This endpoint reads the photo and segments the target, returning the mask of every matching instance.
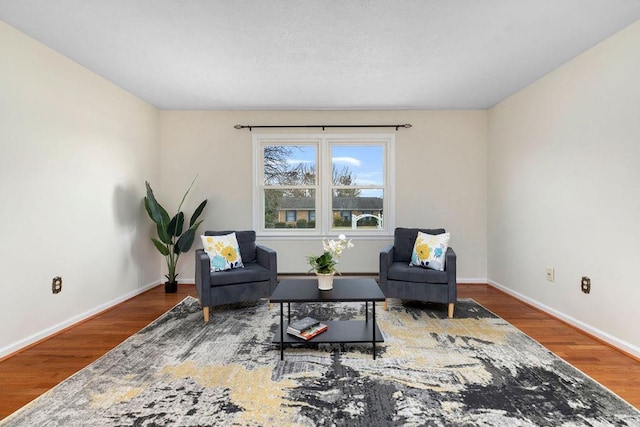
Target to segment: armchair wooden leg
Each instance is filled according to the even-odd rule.
[[[384,302],[383,307],[384,311],[388,311],[387,299],[385,299]]]
[[[269,302],[269,309],[270,311],[273,307],[273,303]]]
[[[208,323],[209,319],[209,307],[203,307],[204,322],[207,323]]]
[[[453,318],[454,310],[454,303],[449,303],[448,306],[448,316],[449,318]]]

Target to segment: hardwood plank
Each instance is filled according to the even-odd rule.
[[[196,296],[195,286],[181,284],[176,294],[165,294],[163,285],[154,288],[90,319],[0,361],[0,420],[88,365],[138,331],[178,303],[187,295]],[[491,286],[484,284],[460,284],[458,290],[459,298],[472,298],[506,320],[579,369],[635,406],[640,409],[640,361],[635,359],[540,311]]]

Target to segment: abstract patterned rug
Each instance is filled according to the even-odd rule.
[[[279,308],[270,309],[266,302],[220,307],[212,310],[210,322],[204,325],[198,301],[190,297],[103,357],[1,422],[1,426],[290,426],[450,426],[559,426],[640,425],[640,412],[471,299],[458,301],[455,319],[447,319],[445,306],[391,300],[389,311],[377,310],[377,319],[386,341],[378,345],[377,360],[372,360],[371,345],[321,345],[286,348],[284,361],[280,361],[278,348],[270,343],[278,324]],[[364,317],[364,304],[309,304],[292,306],[296,316],[350,319]]]

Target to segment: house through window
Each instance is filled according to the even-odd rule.
[[[339,233],[360,234],[372,234],[389,233],[393,228],[392,172],[394,135],[278,135],[253,135],[255,173],[254,204],[254,228],[263,235],[326,235]]]

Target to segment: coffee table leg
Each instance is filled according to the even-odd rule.
[[[373,301],[372,304],[372,315],[373,319],[372,326],[372,334],[373,354],[373,358],[375,361],[376,357],[376,350],[375,331],[376,326],[375,305],[375,301]]]
[[[365,321],[368,321],[368,301],[365,301]],[[375,305],[375,302],[374,303]]]
[[[284,337],[283,332],[284,334],[283,325],[283,304],[281,301],[280,306],[280,339],[281,337],[280,346],[280,352],[281,360],[283,360],[283,359],[284,351],[283,353],[284,345]]]

